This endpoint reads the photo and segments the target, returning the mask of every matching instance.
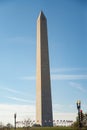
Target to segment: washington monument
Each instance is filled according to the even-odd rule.
[[[36,63],[37,61],[36,66],[36,118],[37,124],[40,124],[42,126],[53,126],[53,121],[52,108],[51,91],[50,74],[49,59],[48,44],[47,27],[47,21],[45,16],[42,11],[41,11],[37,20],[37,50],[36,50],[37,52]]]

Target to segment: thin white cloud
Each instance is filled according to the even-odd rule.
[[[76,71],[87,71],[87,68],[52,68],[51,71],[52,73],[63,72]]]
[[[78,83],[74,82],[69,82],[69,84],[70,86],[75,88],[82,92],[86,92],[86,91],[82,85]]]
[[[7,96],[6,98],[20,102],[31,103],[35,103],[26,99],[19,98],[15,97],[11,97]]]
[[[28,96],[32,97],[32,94],[28,94],[26,91],[26,93],[19,91],[15,89],[10,88],[3,86],[4,87],[0,87],[0,89],[8,92],[11,94],[13,94],[11,93],[15,94],[19,96],[20,95],[25,97]]]
[[[62,75],[56,74],[52,74],[51,77],[52,80],[87,80],[87,75],[68,75],[60,74]]]
[[[20,94],[24,95],[25,94],[17,90],[10,88],[4,87],[0,87],[0,89],[13,93]]]
[[[68,75],[62,74],[51,74],[51,80],[87,80],[87,75],[70,75],[66,74]],[[36,77],[34,76],[28,76],[19,78],[21,80],[36,80]]]

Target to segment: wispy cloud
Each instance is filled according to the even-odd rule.
[[[51,74],[51,80],[87,80],[87,75],[70,75],[66,74],[68,75],[62,74]],[[36,80],[36,77],[34,76],[28,76],[19,78],[21,80]]]
[[[70,86],[75,88],[82,92],[86,92],[86,91],[81,84],[74,82],[69,82],[69,84]]]
[[[17,90],[10,88],[4,87],[0,87],[0,89],[13,93],[20,94],[24,95],[25,94]]]
[[[4,87],[0,87],[0,89],[8,92],[20,95],[25,96],[27,95],[25,94],[20,91],[10,88]]]
[[[16,101],[20,102],[29,103],[35,103],[26,99],[19,98],[15,97],[11,97],[7,96],[6,98]]]
[[[87,71],[87,68],[52,68],[51,71],[52,73],[63,72],[78,71]]]
[[[56,74],[52,74],[51,77],[52,80],[87,80],[87,75],[67,75],[61,74],[63,75]]]

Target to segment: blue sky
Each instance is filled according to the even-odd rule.
[[[82,109],[87,113],[87,97],[86,99],[87,91],[87,33],[87,0],[48,0],[42,0],[44,1],[39,0],[35,1],[29,0],[0,0],[0,105],[2,109],[0,113],[2,115],[0,120],[5,121],[6,121],[8,117],[8,113],[11,114],[11,119],[8,121],[11,122],[12,120],[12,116],[16,111],[20,118],[27,117],[33,115],[33,118],[35,118],[35,113],[36,91],[36,21],[39,14],[42,9],[47,18],[48,28],[49,53],[50,59],[51,82],[52,94],[53,109],[54,115],[54,119],[61,119],[61,116],[57,116],[58,113],[77,113],[76,106],[76,101],[79,99],[82,103]],[[23,106],[22,113],[25,114],[21,117],[20,110]],[[12,109],[14,105],[17,109]],[[25,111],[25,106],[29,107]],[[5,113],[4,118],[2,113]],[[11,113],[8,112],[10,108]],[[30,113],[31,109],[34,110]],[[75,120],[75,114],[74,117]],[[3,120],[2,119],[3,116]]]

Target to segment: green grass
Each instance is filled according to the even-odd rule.
[[[78,128],[65,127],[34,127],[30,128],[16,128],[16,130],[78,130]],[[4,129],[0,129],[1,130],[15,130],[13,128],[9,129],[10,128],[6,128]],[[83,130],[87,130],[87,128],[85,129],[80,129]]]
[[[17,128],[17,130],[79,130],[77,128],[75,129],[76,128],[66,127],[34,127],[30,128]],[[83,130],[87,130],[87,129],[80,129]]]

